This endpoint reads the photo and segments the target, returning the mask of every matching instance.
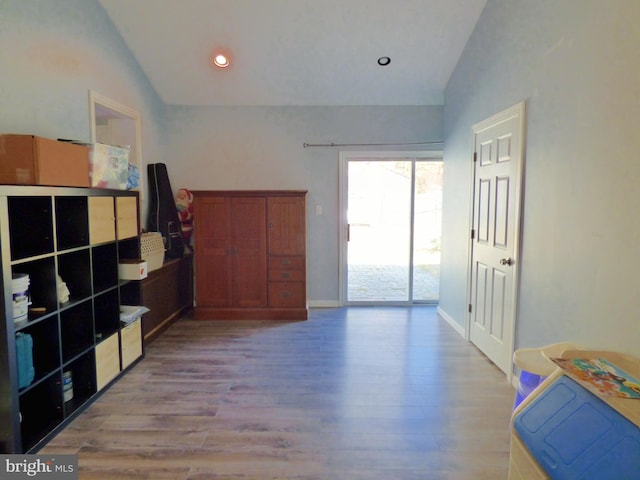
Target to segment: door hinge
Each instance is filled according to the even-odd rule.
[[[477,162],[477,153],[478,152],[474,151],[473,156],[473,161],[474,163]]]
[[[468,313],[472,313],[472,304],[468,304]]]
[[[475,238],[475,229],[471,229],[471,239],[474,240]]]

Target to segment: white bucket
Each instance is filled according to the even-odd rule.
[[[12,279],[13,307],[13,314],[14,322],[18,322],[27,319],[28,315],[28,306],[30,305],[29,296],[29,290],[30,280],[28,274],[21,274],[13,274]]]

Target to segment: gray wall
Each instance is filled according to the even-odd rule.
[[[303,148],[303,143],[368,143],[438,141],[442,139],[442,107],[189,107],[169,106],[167,110],[168,141],[167,164],[173,188],[208,189],[307,189],[308,271],[308,297],[311,305],[337,305],[339,297],[338,277],[339,273],[339,211],[338,192],[339,148]],[[316,205],[322,206],[322,215],[315,215]],[[353,147],[362,151],[367,147]]]
[[[640,121],[640,3],[636,0],[488,0],[487,5],[447,86],[445,100],[445,162],[442,253],[441,310],[461,326],[466,322],[469,221],[471,130],[473,124],[520,101],[528,102],[519,319],[515,347],[539,346],[558,341],[573,341],[595,348],[607,348],[640,355],[640,315],[637,308],[640,295],[640,220],[637,213],[640,202],[640,136],[637,132]]]

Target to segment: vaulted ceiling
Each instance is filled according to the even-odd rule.
[[[443,105],[444,89],[487,0],[99,0],[164,102],[168,104],[234,106],[303,105]],[[226,69],[214,68],[209,58],[218,46],[229,52],[232,64]],[[389,57],[391,61],[386,67],[378,64],[379,57]]]

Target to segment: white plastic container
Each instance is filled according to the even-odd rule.
[[[72,372],[68,370],[63,372],[63,397],[65,402],[72,400],[74,395],[73,389],[73,385]]]
[[[123,280],[141,280],[147,277],[148,273],[147,261],[137,260],[133,260],[121,259],[119,265],[119,278]]]
[[[29,295],[29,291],[30,279],[28,274],[23,274],[17,273],[12,275],[13,312],[14,322],[19,322],[27,319],[28,315],[28,308],[30,304]]]

